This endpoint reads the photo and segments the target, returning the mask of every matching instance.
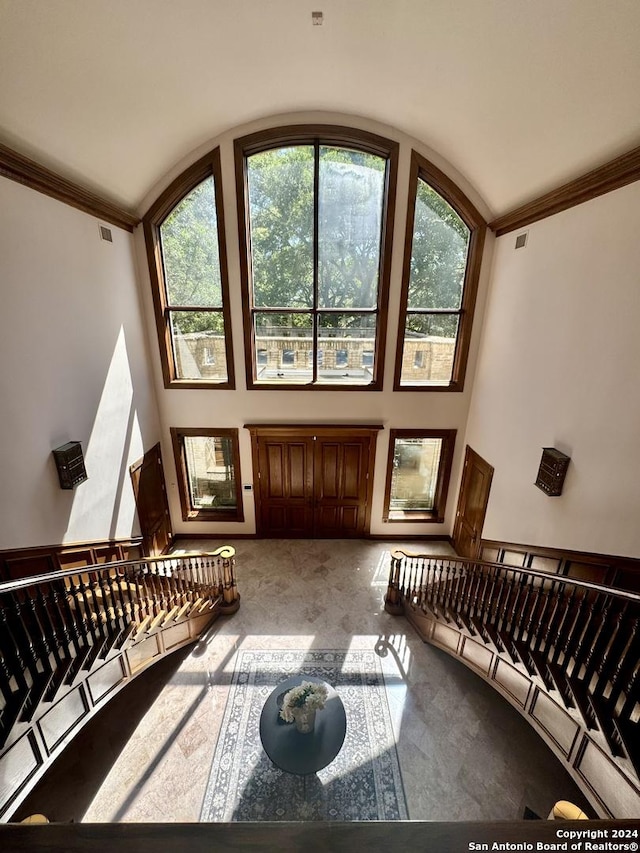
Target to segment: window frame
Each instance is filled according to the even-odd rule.
[[[235,379],[229,298],[229,289],[220,150],[216,147],[186,170],[167,187],[143,217],[143,225],[151,283],[162,371],[165,388],[177,388],[227,390],[235,390]],[[215,197],[222,298],[222,310],[196,306],[188,306],[183,309],[193,311],[202,310],[222,314],[224,326],[227,381],[222,382],[200,379],[179,378],[176,374],[174,349],[171,328],[171,310],[168,301],[163,265],[160,228],[173,209],[195,188],[209,177],[213,177]]]
[[[206,522],[244,522],[244,516],[240,467],[239,432],[238,428],[179,428],[171,427],[170,431],[172,442],[183,520],[189,522],[193,521]],[[208,509],[197,509],[191,505],[188,473],[184,441],[184,437],[198,437],[231,438],[232,446],[236,499],[236,510]]]
[[[412,150],[405,236],[405,241],[394,381],[393,391],[432,392],[461,392],[464,387],[483,251],[487,228],[487,223],[470,200],[443,172],[414,150]],[[460,308],[458,312],[459,322],[451,378],[448,385],[413,384],[401,381],[407,314],[421,313],[415,310],[408,310],[408,302],[418,180],[422,180],[445,200],[461,218],[470,231],[469,242]],[[423,308],[425,314],[434,313]]]
[[[443,523],[445,519],[446,504],[451,476],[457,429],[390,429],[384,502],[383,507],[383,521],[391,523]],[[421,510],[402,510],[402,516],[391,514],[400,512],[390,509],[394,452],[396,438],[438,438],[442,440],[442,444],[437,476],[433,510],[429,511]]]
[[[293,125],[269,129],[237,138],[234,142],[241,283],[243,314],[246,380],[248,390],[343,391],[381,391],[383,383],[393,235],[398,167],[399,143],[366,131],[344,126],[330,125]],[[376,310],[371,312],[377,318],[375,355],[373,369],[373,382],[365,385],[330,383],[279,383],[258,381],[254,372],[257,362],[253,319],[256,311],[264,310],[253,306],[251,296],[251,256],[247,160],[251,155],[278,148],[297,145],[315,145],[341,146],[383,157],[387,160],[381,222],[378,301]],[[312,351],[313,375],[317,375],[318,336],[317,329],[313,339]],[[313,316],[323,312],[317,305],[317,269],[314,261],[314,306],[311,310]],[[317,221],[314,225],[314,255],[317,259]],[[314,208],[318,206],[315,190],[317,186],[317,164],[314,185]]]

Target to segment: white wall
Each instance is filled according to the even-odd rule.
[[[483,538],[596,552],[636,556],[640,555],[640,216],[640,186],[638,182],[530,226],[527,248],[514,250],[516,232],[496,240],[492,278],[466,440],[495,470]],[[550,498],[533,485],[543,446],[554,446],[572,457],[562,496]]]
[[[0,177],[0,505],[0,549],[128,537],[138,532],[128,466],[159,439],[159,430],[137,289],[132,235],[111,225],[113,244],[99,240],[97,219],[18,184]],[[70,440],[81,440],[89,479],[71,492],[60,488],[51,450]]]
[[[231,131],[201,147],[164,177],[144,203],[147,208],[171,180],[199,157],[219,143],[221,152],[236,384],[236,391],[164,389],[142,229],[137,229],[136,238],[141,279],[163,436],[163,455],[174,531],[191,535],[222,532],[251,533],[255,531],[254,493],[243,492],[245,522],[232,525],[182,521],[174,461],[169,432],[170,427],[237,427],[240,433],[241,473],[243,483],[254,483],[249,433],[242,428],[245,423],[382,423],[386,429],[378,435],[371,526],[373,535],[450,535],[455,507],[455,489],[463,454],[463,434],[466,423],[492,244],[491,238],[487,241],[465,390],[461,393],[392,392],[399,308],[411,147],[416,149],[450,175],[486,216],[486,207],[473,188],[440,157],[416,141],[386,126],[360,118],[324,113],[306,113],[269,118]],[[236,137],[267,127],[314,122],[345,124],[383,135],[400,142],[400,153],[383,392],[348,391],[247,391],[243,342],[233,142]],[[390,428],[445,428],[458,430],[451,486],[445,520],[443,524],[383,523],[382,516]]]

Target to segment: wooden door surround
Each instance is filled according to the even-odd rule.
[[[358,538],[368,534],[370,526],[376,436],[382,425],[267,425],[247,424],[251,434],[255,480],[257,534],[269,538]]]
[[[171,543],[173,537],[163,469],[160,444],[158,443],[143,455],[142,459],[131,465],[130,472],[142,537],[142,548],[145,556],[156,556],[164,553]]]
[[[492,478],[494,469],[471,448],[467,444],[465,456],[464,466],[453,533],[453,546],[457,554],[464,557],[473,558],[478,557],[481,545],[481,535],[487,507]]]

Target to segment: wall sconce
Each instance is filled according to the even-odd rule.
[[[554,448],[543,448],[542,456],[535,485],[549,496],[557,496],[561,495],[570,457]]]

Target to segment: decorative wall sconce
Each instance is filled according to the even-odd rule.
[[[80,442],[71,441],[52,451],[55,460],[60,482],[61,489],[71,489],[88,479],[84,463],[82,448]]]
[[[557,496],[561,495],[568,466],[570,461],[570,457],[554,448],[543,448],[543,452],[535,485],[549,496]]]

